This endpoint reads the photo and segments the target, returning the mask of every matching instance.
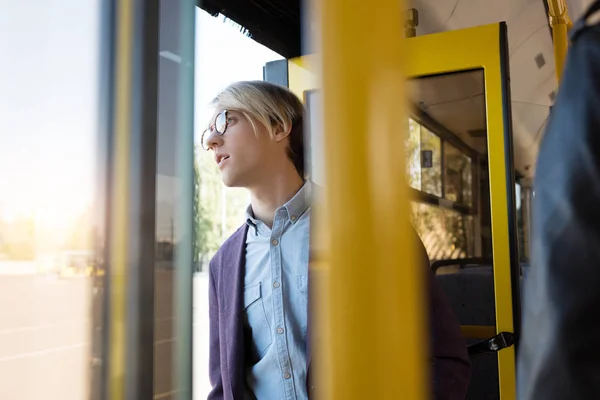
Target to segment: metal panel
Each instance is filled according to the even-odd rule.
[[[280,85],[286,87],[289,85],[288,78],[288,60],[275,60],[277,61],[268,62],[263,69],[263,78],[265,81]]]

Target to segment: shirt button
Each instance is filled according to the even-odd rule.
[[[274,282],[273,285],[275,288],[279,288],[280,287],[280,283],[278,282]]]
[[[273,238],[272,243],[274,246],[278,245],[278,243],[279,243],[277,239],[274,239]]]
[[[291,374],[289,373],[285,373],[284,376],[285,379],[289,379],[291,378]]]
[[[283,334],[284,333],[284,329],[282,328],[278,328],[277,331],[279,334]]]
[[[292,215],[291,218],[292,221],[294,221],[298,218],[294,215]]]

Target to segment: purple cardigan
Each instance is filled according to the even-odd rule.
[[[209,377],[213,388],[208,396],[208,400],[243,400],[246,382],[245,371],[245,348],[243,329],[244,317],[243,296],[245,249],[246,233],[248,228],[245,224],[230,237],[224,243],[210,262],[209,270],[209,302],[210,336]],[[428,283],[432,351],[433,395],[434,400],[464,400],[470,379],[470,365],[465,341],[461,335],[459,324],[449,307],[441,288],[437,285],[429,268],[429,262],[424,248],[419,240],[421,254]],[[310,325],[308,331],[308,362],[310,367]],[[309,395],[314,391],[308,381]]]

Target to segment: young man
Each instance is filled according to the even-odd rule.
[[[247,188],[251,195],[251,205],[247,208],[246,222],[223,244],[210,263],[209,296],[210,333],[210,379],[213,387],[207,399],[278,399],[308,399],[310,395],[308,376],[310,357],[308,331],[308,274],[311,201],[314,184],[304,179],[303,122],[304,108],[298,98],[287,89],[261,81],[234,83],[217,96],[214,102],[215,113],[202,139],[204,148],[213,152],[225,186]],[[428,271],[429,276],[435,387],[436,399],[464,399],[470,372],[466,349],[458,325]],[[429,264],[423,249],[425,269],[429,270]]]

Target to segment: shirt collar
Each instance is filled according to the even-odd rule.
[[[301,188],[289,201],[275,211],[285,210],[287,215],[287,219],[294,225],[312,204],[313,190],[313,185],[311,181],[307,180]],[[261,221],[255,218],[252,209],[251,205],[249,205],[246,210],[246,223],[252,227],[258,226]]]

